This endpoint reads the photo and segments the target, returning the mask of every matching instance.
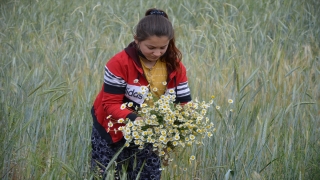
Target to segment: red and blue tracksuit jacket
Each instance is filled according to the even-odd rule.
[[[147,86],[148,83],[143,70],[135,43],[131,42],[125,49],[114,56],[107,62],[105,66],[104,81],[102,87],[95,100],[91,111],[93,119],[93,124],[103,138],[110,144],[112,144],[120,141],[124,141],[123,135],[121,131],[117,131],[118,127],[122,126],[125,124],[114,123],[121,118],[135,120],[138,116],[133,109],[128,108],[121,110],[120,108],[123,103],[130,102],[134,103],[133,107],[140,107],[144,100],[144,98],[141,93],[141,86]],[[176,96],[176,103],[185,103],[191,101],[190,91],[186,74],[186,69],[180,61],[180,71],[173,71],[168,68],[167,88],[166,93],[171,89],[175,90]],[[109,120],[113,122],[113,127],[108,127]],[[110,114],[112,118],[107,118]]]

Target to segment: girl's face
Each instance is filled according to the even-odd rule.
[[[140,49],[143,55],[150,61],[157,61],[166,51],[168,47],[169,41],[168,37],[164,36],[159,36],[161,37],[156,36],[152,36],[147,39],[143,41],[139,42],[138,40],[135,40],[136,43]]]

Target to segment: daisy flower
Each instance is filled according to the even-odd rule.
[[[118,123],[123,123],[124,121],[123,117],[122,119],[121,117],[119,120],[118,118]]]
[[[169,96],[172,98],[170,99],[175,100],[176,96],[177,95],[173,94]]]
[[[130,134],[131,133],[131,129],[130,128],[126,128],[125,131],[126,134]],[[126,139],[127,139],[127,138],[126,137]]]
[[[228,103],[231,103],[229,104],[233,103],[233,100],[232,99],[228,99]]]
[[[152,90],[155,92],[158,91],[158,90],[155,86]]]
[[[162,82],[163,85],[167,85],[167,82],[165,81]]]
[[[141,86],[141,91],[143,92],[147,91],[148,87],[147,89],[147,86]]]
[[[170,89],[169,92],[170,94],[174,94],[175,92],[175,90],[174,89]]]
[[[179,143],[176,141],[174,141],[173,144],[173,146],[177,146]]]
[[[142,109],[142,111],[141,112],[145,114],[149,111],[146,109]]]
[[[136,139],[135,141],[134,139],[134,144],[137,145],[141,144],[140,143],[140,140]]]
[[[166,154],[164,153],[166,152],[162,151],[160,152],[160,156],[162,156]]]
[[[113,127],[113,123],[111,121],[108,123],[108,127]]]
[[[165,136],[166,134],[166,130],[161,130],[160,133],[161,131],[161,135]]]
[[[135,137],[139,135],[137,131],[134,131],[132,135],[133,136]]]
[[[194,139],[195,141],[195,136],[191,134],[189,137],[191,138],[189,139],[193,141]]]
[[[163,104],[162,109],[165,110],[169,109],[169,107],[165,104]]]
[[[118,123],[123,123],[124,121],[123,117],[122,119],[121,117],[118,121]]]
[[[127,128],[128,126],[129,128],[133,126],[132,120],[131,122],[130,120],[127,124]]]
[[[187,168],[183,168],[183,171],[187,171]]]
[[[128,105],[128,107],[132,107],[133,106],[133,102],[129,102]]]
[[[126,107],[126,103],[125,103],[121,105],[120,108],[122,110],[124,110]]]
[[[151,125],[152,124],[152,120],[151,119],[147,119],[146,121],[146,125],[147,124]]]
[[[180,138],[179,134],[177,134],[174,136],[174,140],[179,140]]]
[[[166,137],[162,135],[159,137],[159,141],[164,142],[166,139]]]
[[[123,137],[127,140],[131,139],[131,136],[130,135],[126,135]]]
[[[202,133],[204,131],[201,129],[197,129],[198,134],[199,133]]]

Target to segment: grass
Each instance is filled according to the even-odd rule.
[[[89,171],[91,122],[90,107],[102,83],[104,65],[110,57],[125,47],[132,39],[132,30],[147,8],[156,7],[166,10],[176,29],[177,44],[183,53],[183,61],[188,70],[189,83],[193,96],[204,100],[215,94],[215,104],[221,106],[219,110],[213,108],[209,113],[217,129],[212,139],[206,139],[205,146],[187,148],[183,153],[177,154],[173,163],[163,171],[162,179],[222,179],[227,175],[232,179],[320,179],[320,172],[319,108],[320,96],[320,47],[319,4],[318,0],[299,1],[283,0],[269,1],[240,0],[216,1],[162,1],[158,3],[140,0],[128,1],[86,1],[82,0],[72,1],[17,1],[5,0],[0,2],[0,110],[1,117],[0,174],[1,179],[90,179],[94,176]],[[188,162],[191,153],[196,156],[196,161]],[[226,102],[229,98],[234,100],[233,105]]]

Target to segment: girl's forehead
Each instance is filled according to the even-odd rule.
[[[142,42],[147,45],[153,46],[157,47],[155,46],[166,46],[169,42],[169,38],[166,36],[150,36],[149,38],[143,41]]]

